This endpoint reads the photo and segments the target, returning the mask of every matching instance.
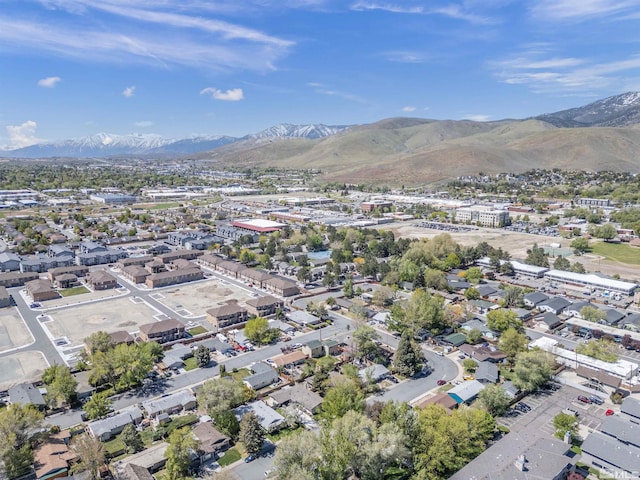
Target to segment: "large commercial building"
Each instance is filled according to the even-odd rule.
[[[460,208],[455,211],[455,220],[459,223],[477,223],[483,226],[490,227],[501,227],[509,224],[509,212],[506,210],[498,210],[482,206],[474,206],[470,207]]]
[[[626,295],[633,295],[638,285],[634,283],[617,280],[594,274],[583,274],[559,270],[550,270],[544,273],[544,277],[551,281],[580,287],[584,287],[618,293]]]
[[[244,220],[237,220],[232,222],[232,226],[241,229],[245,230],[251,233],[269,233],[277,231],[281,229],[287,225],[285,224],[269,220],[261,219],[246,219]]]

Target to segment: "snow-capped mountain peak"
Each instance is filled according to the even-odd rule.
[[[321,124],[297,125],[285,123],[273,126],[255,134],[250,135],[247,137],[254,139],[285,138],[299,138],[316,139],[336,134],[348,128],[348,126],[332,126]]]
[[[631,125],[640,123],[640,92],[629,92],[622,94],[599,100],[584,106],[538,116],[536,119],[545,121],[559,127],[618,127]]]

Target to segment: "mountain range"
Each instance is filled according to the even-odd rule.
[[[285,168],[312,168],[322,170],[325,180],[393,184],[431,182],[477,173],[521,172],[533,168],[554,168],[599,171],[610,170],[640,173],[640,92],[630,92],[594,102],[584,106],[524,119],[511,119],[488,122],[437,120],[413,118],[391,118],[370,124],[351,126],[299,125],[278,125],[258,133],[239,138],[216,136],[171,140],[145,135],[121,136],[100,134],[78,140],[45,145],[38,145],[1,153],[6,157],[41,158],[51,156],[86,157],[105,157],[125,154],[176,157],[224,166],[271,166]]]
[[[122,135],[102,133],[80,138],[48,143],[41,143],[17,149],[0,152],[0,156],[8,158],[38,158],[61,157],[84,158],[103,158],[111,156],[130,155],[137,155],[154,156],[187,154],[211,150],[227,144],[243,141],[249,143],[258,143],[276,139],[295,138],[316,139],[335,134],[349,127],[346,126],[303,125],[280,124],[269,128],[255,134],[250,134],[243,137],[237,137],[216,135],[208,136],[196,136],[179,139],[169,139],[155,134],[136,134]]]

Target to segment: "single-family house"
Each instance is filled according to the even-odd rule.
[[[278,367],[289,368],[289,367],[301,364],[308,358],[307,354],[300,350],[296,350],[289,353],[280,354],[273,357],[272,358],[273,363]]]
[[[22,383],[11,387],[8,391],[10,404],[23,405],[33,405],[42,410],[46,405],[42,394],[39,389],[30,383]]]
[[[534,322],[548,330],[554,330],[562,326],[563,322],[555,313],[549,312],[545,312],[540,315],[536,315],[533,319]]]
[[[557,315],[561,313],[568,307],[572,304],[570,301],[563,297],[552,297],[540,303],[535,307],[540,310],[553,313]]]
[[[194,395],[186,390],[182,390],[157,399],[145,402],[142,403],[142,407],[150,418],[154,418],[161,414],[171,414],[178,413],[184,410],[190,410],[196,408],[196,399]]]
[[[388,377],[390,374],[389,370],[383,365],[379,364],[373,364],[358,371],[359,376],[363,382],[371,382],[376,383]]]
[[[324,354],[328,356],[332,356],[339,355],[341,351],[340,343],[333,339],[328,339],[323,341],[322,340],[322,344],[324,349]]]
[[[495,363],[488,361],[482,361],[484,362],[479,362],[474,374],[475,379],[480,382],[486,384],[494,384],[498,382],[499,378],[499,374],[498,367]]]
[[[198,441],[198,451],[199,459],[201,464],[215,458],[220,453],[228,449],[231,444],[231,439],[226,435],[217,430],[213,424],[207,421],[208,422],[202,422],[195,426],[192,431],[193,434]]]
[[[318,317],[306,311],[302,310],[298,310],[287,313],[286,317],[291,321],[302,327],[310,325],[316,325],[321,323],[321,319]]]
[[[455,386],[447,392],[458,404],[464,403],[469,404],[477,397],[480,391],[484,389],[484,384],[476,380],[469,380]]]
[[[284,417],[260,400],[232,409],[239,422],[246,413],[253,412],[257,417],[262,428],[267,432],[272,432],[281,428],[285,421]]]
[[[87,429],[89,434],[101,441],[106,441],[121,433],[124,428],[127,424],[137,424],[143,419],[143,413],[137,406],[133,406],[121,411],[113,416],[104,418],[104,419],[92,421],[87,424]]]
[[[523,300],[524,305],[529,308],[535,308],[539,304],[549,299],[549,298],[545,293],[535,291],[524,295]]]
[[[267,400],[272,407],[278,407],[290,404],[295,404],[303,408],[308,414],[313,415],[319,411],[324,399],[317,393],[310,389],[303,383],[297,383],[293,385],[285,387],[271,394],[269,399]]]
[[[316,358],[324,356],[325,350],[323,345],[320,340],[315,339],[310,341],[303,345],[302,350],[303,353],[311,358]]]
[[[274,383],[279,379],[279,375],[272,367],[262,362],[258,362],[251,365],[250,368],[252,374],[243,378],[243,383],[253,390],[258,390]]]
[[[66,430],[50,436],[33,451],[34,462],[33,465],[36,480],[51,480],[57,478],[68,477],[70,469],[79,459],[77,454],[69,448],[70,434],[68,430]]]

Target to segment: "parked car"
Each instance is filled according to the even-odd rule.
[[[581,395],[577,397],[577,400],[583,403],[587,404],[591,404],[592,402],[588,397]]]
[[[256,457],[253,455],[248,455],[244,460],[245,463],[249,463],[253,461]]]
[[[445,385],[447,382],[443,379],[441,379],[437,381],[437,385],[440,386]]]
[[[591,400],[591,402],[596,404],[598,405],[602,405],[604,402],[605,401],[601,398],[595,395],[593,395],[589,397],[589,400]]]
[[[606,416],[610,416],[614,415],[614,411],[610,409],[606,410],[605,414]]]

